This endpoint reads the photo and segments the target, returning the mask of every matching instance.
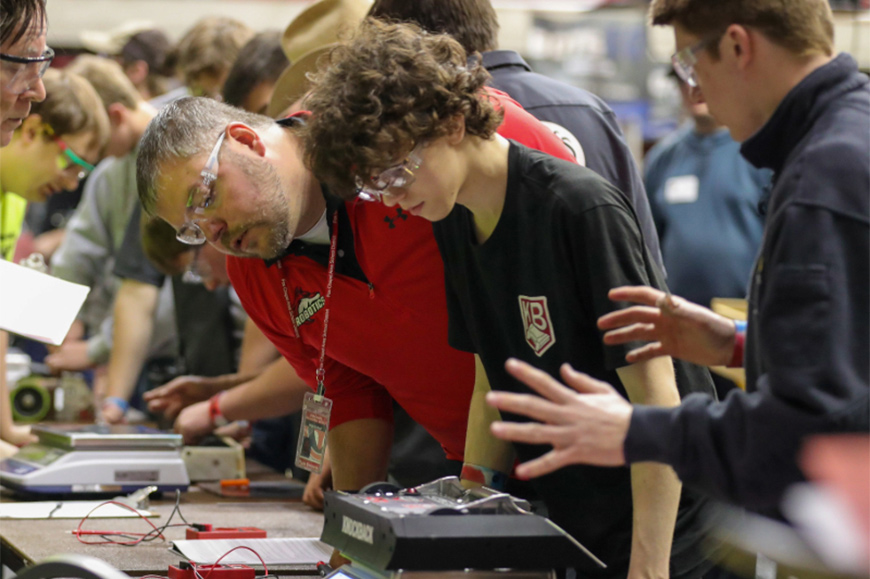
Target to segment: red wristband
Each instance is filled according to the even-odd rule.
[[[224,426],[230,422],[222,413],[219,406],[220,400],[224,393],[225,392],[219,392],[211,397],[209,401],[209,416],[213,427],[220,427]]]
[[[746,328],[746,322],[735,322],[735,340],[734,347],[731,359],[727,365],[729,367],[742,367],[743,365],[745,348]]]

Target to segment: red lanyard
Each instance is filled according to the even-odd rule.
[[[336,210],[333,215],[333,229],[330,244],[330,251],[329,255],[327,289],[324,304],[325,315],[324,313],[323,331],[320,355],[319,366],[316,372],[317,388],[316,397],[323,397],[325,389],[325,362],[328,327],[330,312],[330,300],[333,286],[337,248],[339,210]],[[300,334],[296,322],[296,317],[293,311],[286,282],[286,278],[282,277],[282,289],[296,337],[300,340]],[[279,269],[283,269],[280,260],[278,264]]]

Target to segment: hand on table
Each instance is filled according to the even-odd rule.
[[[214,427],[209,409],[209,401],[205,400],[191,405],[183,409],[175,420],[174,427],[174,431],[181,434],[185,444],[195,444],[200,440],[214,431]]]
[[[210,379],[199,376],[180,376],[164,385],[144,393],[143,398],[147,403],[149,411],[156,413],[163,413],[168,419],[174,419],[185,408],[195,403],[206,400],[214,394],[213,388]]]
[[[496,421],[490,427],[496,437],[511,441],[532,444],[550,444],[554,449],[539,457],[516,467],[516,475],[523,479],[538,477],[570,464],[592,464],[602,466],[617,466],[625,463],[623,445],[630,425],[632,406],[610,385],[578,372],[566,364],[561,367],[562,377],[571,388],[567,388],[546,373],[518,360],[510,359],[505,364],[509,373],[541,395],[489,392],[486,397],[487,403],[502,411],[527,416],[538,421],[525,423]]]
[[[45,358],[45,362],[54,374],[58,374],[63,371],[82,371],[91,368],[95,365],[90,359],[87,352],[88,344],[87,340],[66,340],[58,347],[54,353],[48,354]]]
[[[332,475],[331,466],[328,460],[324,462],[322,473],[318,474],[310,473],[303,495],[303,502],[315,510],[322,511],[324,503],[324,492],[332,489]]]
[[[625,301],[639,304],[602,316],[598,321],[598,327],[606,332],[603,339],[605,344],[615,345],[637,340],[651,342],[626,354],[627,362],[634,363],[665,355],[702,365],[725,365],[731,360],[735,337],[735,326],[733,321],[717,314],[706,308],[656,289],[644,286],[615,288],[609,292],[609,298],[614,301]]]

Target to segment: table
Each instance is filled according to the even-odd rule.
[[[117,545],[83,545],[69,532],[77,527],[79,520],[64,519],[60,520],[0,520],[0,562],[15,571],[58,553],[79,553],[99,558],[132,576],[155,574],[164,576],[170,564],[177,565],[182,558],[168,550],[170,541],[185,538],[185,527],[173,527],[165,531],[166,542],[157,540],[132,547]],[[252,526],[266,530],[269,538],[292,537],[320,537],[324,516],[298,501],[279,501],[259,499],[232,499],[222,498],[192,486],[188,492],[182,494],[180,509],[187,521],[193,523],[210,523],[217,527]],[[85,528],[139,532],[147,532],[151,527],[139,518],[123,519],[96,519],[87,523]],[[160,513],[160,517],[149,519],[158,527],[165,523],[175,504],[174,496],[167,493],[161,500],[151,500],[150,510]],[[314,566],[298,565],[276,568],[277,573],[284,576],[316,575]],[[173,523],[182,522],[176,514]]]

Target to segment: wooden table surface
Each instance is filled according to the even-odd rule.
[[[84,545],[70,532],[78,526],[79,520],[70,519],[50,520],[4,520],[0,521],[0,562],[14,571],[42,560],[51,555],[63,553],[81,553],[99,558],[132,576],[152,574],[165,576],[170,564],[177,565],[182,558],[168,550],[170,541],[185,538],[185,527],[173,527],[165,531],[166,542],[157,540],[135,546],[107,545]],[[301,501],[227,498],[222,498],[192,486],[188,492],[181,494],[180,510],[189,523],[209,523],[217,527],[253,526],[266,530],[269,538],[294,537],[320,537],[324,515],[304,505]],[[133,532],[146,532],[152,528],[140,518],[88,520],[84,528]],[[165,524],[175,504],[174,494],[167,494],[159,500],[151,500],[150,510],[159,513],[159,517],[149,519],[158,527]],[[276,570],[282,575],[316,575],[315,566],[287,566]],[[182,522],[176,513],[172,523]],[[1,501],[11,500],[5,497]]]

